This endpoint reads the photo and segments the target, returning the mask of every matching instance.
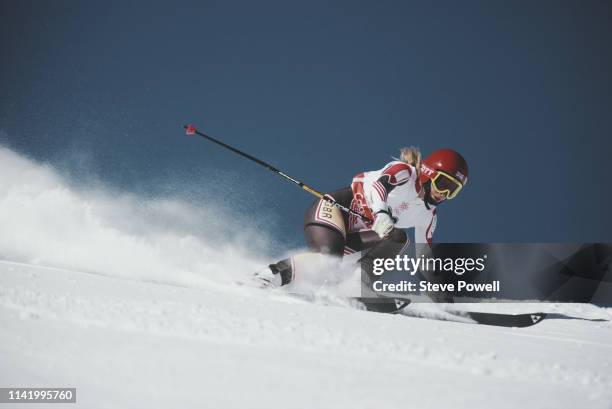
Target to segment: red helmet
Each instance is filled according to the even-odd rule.
[[[420,182],[424,184],[431,179],[432,187],[440,192],[446,192],[449,199],[453,199],[467,182],[469,172],[467,163],[463,157],[456,151],[449,149],[441,149],[435,151],[422,161],[420,175]]]

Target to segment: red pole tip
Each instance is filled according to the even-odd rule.
[[[196,132],[196,128],[191,124],[189,124],[186,128],[186,134],[189,135],[194,135]]]

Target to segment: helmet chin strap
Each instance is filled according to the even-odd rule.
[[[424,203],[427,209],[430,210],[430,205],[433,206],[437,206],[442,202],[438,202],[434,200],[431,196],[431,180],[428,180],[424,185],[423,183],[423,188],[425,192],[423,198]]]

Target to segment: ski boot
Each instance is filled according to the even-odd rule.
[[[276,288],[290,283],[293,278],[293,273],[290,259],[286,259],[274,264],[271,264],[266,268],[253,274],[253,279],[257,287],[262,288]]]

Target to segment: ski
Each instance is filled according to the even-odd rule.
[[[537,324],[544,320],[546,313],[538,312],[534,313],[514,314],[493,313],[481,312],[459,311],[445,311],[454,315],[472,320],[476,323],[486,325],[506,327],[516,327],[520,328],[529,327]]]
[[[474,322],[467,322],[464,320],[455,322],[473,323],[485,325],[505,327],[515,327],[520,328],[529,327],[537,324],[546,318],[546,313],[540,312],[517,314],[494,313],[456,310],[445,310],[445,312],[459,318],[469,319]],[[399,301],[406,300],[410,303],[409,298],[391,298],[389,299]],[[444,318],[422,317],[432,319],[444,320]],[[417,316],[407,313],[408,316]]]
[[[486,325],[502,327],[510,327],[523,328],[532,326],[537,324],[544,320],[546,313],[540,312],[517,314],[493,313],[483,312],[452,310],[445,310],[446,313],[465,320],[454,320],[445,318],[427,317],[422,317],[408,313],[403,313],[407,316],[428,319]],[[401,313],[412,302],[406,298],[349,297],[347,299],[365,307],[365,311],[390,314]],[[310,294],[287,293],[287,295],[310,302],[314,302],[317,298]],[[319,299],[323,304],[334,305],[334,303],[324,299]]]
[[[393,314],[398,313],[408,306],[412,302],[408,299],[384,298],[353,297],[352,300],[359,302],[364,305],[367,311],[385,313]]]
[[[344,300],[347,300],[359,306],[365,307],[365,311],[393,314],[397,313],[401,311],[410,304],[410,299],[401,299],[374,297],[345,297]],[[333,299],[326,299],[326,297],[317,297],[311,294],[307,294],[291,292],[286,295],[313,303],[318,301],[318,302],[324,305],[336,305]]]

